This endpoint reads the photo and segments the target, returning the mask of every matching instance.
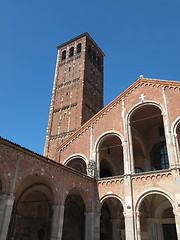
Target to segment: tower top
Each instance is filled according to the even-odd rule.
[[[75,41],[85,36],[89,38],[98,49],[100,51],[103,56],[105,56],[104,52],[103,52],[91,37],[87,32],[86,32],[82,34],[64,43],[56,47],[59,49],[70,43]]]

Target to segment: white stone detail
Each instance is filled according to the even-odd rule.
[[[113,194],[112,191],[108,191],[107,194]]]
[[[147,96],[143,94],[140,94],[142,95],[138,98],[141,99],[142,103],[143,102],[145,97]]]

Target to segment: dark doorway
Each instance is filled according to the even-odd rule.
[[[177,237],[176,228],[175,224],[163,224],[163,228],[164,240],[169,240],[169,239],[173,240],[177,240]]]
[[[85,238],[85,214],[84,216],[85,210],[85,206],[83,200],[80,195],[76,194],[72,193],[74,194],[69,194],[66,199],[65,204],[64,220],[63,229],[62,239],[65,240],[84,240]]]

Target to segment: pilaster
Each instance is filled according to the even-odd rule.
[[[125,207],[124,211],[125,219],[125,227],[126,239],[131,240],[135,240],[135,227],[134,214],[133,207],[132,192],[131,177],[130,175],[126,175],[124,178],[125,188]]]
[[[15,199],[13,195],[11,195],[1,194],[0,197],[0,229],[0,239],[2,240],[6,240],[9,226],[11,218],[11,216],[13,208],[14,200]]]

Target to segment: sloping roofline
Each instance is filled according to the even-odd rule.
[[[57,152],[63,148],[70,142],[79,134],[83,132],[83,130],[87,128],[96,120],[115,104],[116,102],[121,100],[122,98],[126,96],[127,93],[131,91],[134,87],[141,83],[147,83],[159,85],[163,85],[164,87],[168,86],[173,87],[180,87],[180,83],[179,81],[165,80],[160,79],[156,79],[140,77],[126,89],[119,95],[107,105],[103,108],[96,114],[91,118],[83,125],[73,134],[60,145],[56,148],[56,150]]]
[[[87,179],[87,178],[92,181],[94,181],[94,179],[89,176],[69,167],[57,162],[42,155],[35,152],[24,147],[19,145],[20,144],[15,143],[0,136],[0,143],[1,143],[15,149],[16,150],[26,154],[32,157],[34,157],[47,163],[54,165],[56,167],[60,167],[60,168],[80,176]]]
[[[79,39],[85,36],[89,38],[98,49],[104,57],[106,55],[104,53],[96,43],[87,32],[86,32],[82,34],[64,43],[56,47],[59,49],[66,45]]]

